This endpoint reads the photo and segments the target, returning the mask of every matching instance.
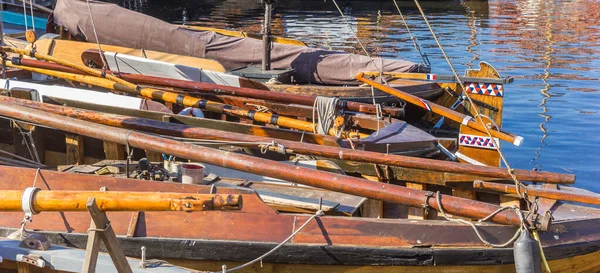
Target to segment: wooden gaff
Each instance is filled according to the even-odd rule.
[[[287,149],[294,153],[353,161],[435,171],[476,175],[485,177],[511,179],[507,169],[497,167],[483,166],[397,155],[332,147],[265,137],[256,136],[204,128],[191,127],[186,125],[164,122],[142,118],[133,118],[121,115],[103,113],[70,107],[59,106],[19,99],[0,96],[0,103],[23,106],[65,116],[116,127],[174,136],[199,139],[236,141],[238,146],[243,146],[239,142],[248,142],[247,147],[257,147],[259,143],[275,143],[283,145]],[[575,175],[523,170],[513,170],[519,180],[536,182],[570,184],[575,183]]]
[[[493,204],[447,195],[437,195],[436,193],[412,189],[396,185],[376,182],[344,175],[296,166],[265,159],[189,144],[152,135],[98,124],[66,117],[30,108],[2,103],[0,107],[0,115],[69,132],[143,149],[170,154],[178,157],[211,164],[240,171],[267,176],[301,184],[359,196],[415,207],[430,207],[439,211],[438,199],[442,201],[444,210],[449,214],[476,219],[480,219],[492,215],[490,220],[497,223],[513,225],[518,227],[522,225],[520,217],[512,211],[504,211],[494,214],[501,207]]]
[[[588,204],[600,205],[600,194],[588,194],[578,193],[561,190],[521,186],[521,192],[527,192],[528,195],[541,197],[555,200],[559,200],[583,203]],[[507,184],[479,181],[475,181],[472,186],[476,189],[487,190],[504,193],[517,194],[517,191],[514,184]]]
[[[398,97],[405,101],[442,116],[484,133],[486,132],[485,128],[480,124],[475,121],[469,116],[444,107],[401,91],[376,82],[363,77],[364,73],[360,72],[356,77],[356,79],[387,93]],[[517,146],[521,145],[523,141],[522,137],[499,131],[493,129],[489,129],[492,136],[510,142]]]
[[[179,193],[162,193],[106,191],[67,191],[39,190],[33,193],[31,200],[31,207],[35,212],[50,211],[87,211],[86,204],[90,197],[94,197],[100,210],[103,211],[192,211],[215,210],[224,210],[241,209],[242,205],[242,195],[191,194]],[[4,190],[0,192],[0,211],[22,211],[22,200],[24,191],[14,190]]]

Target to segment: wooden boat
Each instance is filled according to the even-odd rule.
[[[190,66],[211,71],[220,72],[225,72],[225,68],[218,62],[214,60],[165,53],[141,49],[135,49],[110,45],[101,45],[102,50],[113,52],[142,57],[152,60],[174,63],[185,66]],[[98,45],[94,43],[89,43],[65,40],[55,39],[51,36],[41,37],[35,42],[36,50],[43,53],[59,58],[76,63],[81,63],[81,55],[85,50],[92,49],[98,49]]]
[[[264,259],[262,267],[247,267],[248,272],[278,272],[282,270],[334,272],[346,272],[350,270],[363,270],[383,272],[455,271],[466,272],[514,272],[512,248],[493,249],[482,244],[468,225],[440,220],[397,219],[380,219],[356,217],[324,216],[311,222],[288,244]],[[230,268],[242,262],[251,260],[274,247],[308,219],[310,215],[279,213],[266,205],[256,196],[236,189],[217,187],[217,193],[244,193],[244,206],[241,213],[217,212],[198,214],[151,212],[138,213],[113,212],[108,215],[126,254],[136,256],[141,246],[147,247],[147,257],[166,259],[173,263],[197,269],[218,271],[224,263]],[[551,208],[555,220],[549,231],[540,234],[546,255],[553,272],[596,272],[600,267],[600,237],[595,228],[600,220],[598,209],[569,204],[544,201],[541,209]],[[112,191],[133,190],[144,192],[171,192],[208,193],[212,187],[145,181],[46,171],[39,172],[42,179],[35,185],[43,189],[96,190],[104,186]],[[27,228],[39,230],[54,244],[64,244],[84,248],[89,217],[86,213],[66,212],[62,213],[43,213],[35,216]],[[36,171],[9,167],[0,167],[0,189],[23,189],[31,186]],[[487,223],[477,225],[487,240],[496,243],[505,241],[514,234],[514,227]],[[22,212],[4,212],[0,218],[1,234],[10,233],[20,226]]]
[[[108,213],[115,231],[123,236],[118,241],[128,255],[139,255],[139,247],[146,246],[148,255],[200,270],[218,270],[247,261],[265,261],[265,268],[256,265],[244,268],[250,272],[308,271],[343,272],[354,270],[379,271],[415,271],[511,272],[525,263],[540,266],[534,253],[539,244],[528,236],[539,237],[544,255],[554,272],[594,272],[600,270],[600,235],[595,228],[600,220],[600,210],[561,201],[597,204],[599,195],[561,185],[575,183],[574,175],[518,170],[510,173],[500,166],[495,138],[518,145],[521,138],[501,130],[503,94],[505,82],[491,65],[482,62],[480,69],[467,71],[465,91],[452,82],[434,83],[446,91],[431,101],[380,85],[372,79],[369,70],[356,76],[357,80],[398,96],[413,106],[403,110],[358,103],[330,101],[329,106],[343,113],[339,116],[354,122],[350,128],[341,127],[341,135],[314,134],[310,103],[319,101],[311,96],[283,95],[262,90],[218,86],[164,78],[152,78],[124,73],[109,73],[31,51],[3,47],[4,52],[28,55],[51,63],[16,58],[6,62],[8,66],[165,102],[176,113],[184,106],[207,110],[205,119],[96,103],[105,95],[83,95],[89,100],[45,91],[53,88],[9,81],[7,95],[29,99],[37,98],[44,103],[0,97],[0,116],[10,119],[1,126],[0,149],[5,151],[0,163],[33,168],[61,169],[56,171],[0,167],[0,190],[22,190],[32,185],[43,189],[85,191],[106,187],[111,191],[159,192],[176,194],[209,193],[241,195],[245,203],[240,212],[160,212]],[[85,244],[88,214],[77,212],[46,212],[35,216],[28,228],[38,229],[54,243],[80,247]],[[172,184],[159,166],[164,155],[206,164],[207,172],[218,172],[219,179],[201,179],[202,185]],[[0,237],[21,226],[22,212],[0,212]],[[313,168],[288,164],[290,158],[301,162],[306,155],[317,163]],[[490,128],[469,118],[477,113],[489,117]],[[387,73],[382,76],[400,79],[407,76],[421,78],[432,75]],[[516,195],[507,185],[520,189],[531,189],[531,196]],[[544,184],[539,188],[514,183],[513,179]],[[278,185],[264,181],[267,177],[294,184]],[[457,103],[468,93],[475,104]],[[237,179],[222,176],[241,173]],[[528,232],[514,233],[526,225]]]
[[[271,272],[292,267],[297,271],[322,270],[333,272],[357,269],[378,270],[430,270],[423,265],[435,265],[432,269],[471,271],[491,270],[504,271],[513,269],[512,248],[494,249],[481,243],[470,227],[460,223],[437,220],[434,212],[425,215],[421,209],[414,210],[387,202],[385,207],[369,201],[363,204],[362,209],[350,213],[356,216],[383,216],[397,219],[348,218],[339,216],[325,216],[307,225],[291,242],[264,260]],[[111,213],[110,217],[117,234],[130,234],[130,238],[122,237],[120,243],[128,255],[137,255],[137,249],[143,245],[149,249],[148,256],[169,260],[174,263],[203,270],[218,270],[221,264],[235,264],[252,259],[273,247],[287,237],[294,226],[298,227],[309,218],[306,214],[283,213],[295,210],[278,208],[278,212],[254,195],[244,195],[244,206],[241,213],[224,215],[212,214],[190,217],[184,214],[148,212],[141,214]],[[555,220],[549,231],[541,234],[547,256],[554,271],[560,272],[564,267],[574,271],[596,270],[599,264],[587,261],[597,259],[598,235],[587,227],[596,225],[598,211],[594,209],[553,201],[542,201],[540,209],[552,211]],[[148,182],[123,178],[113,178],[45,171],[41,171],[43,186],[55,190],[96,190],[101,187],[107,187],[112,191],[135,189],[154,192],[209,192],[212,187],[158,182]],[[64,213],[64,220],[54,219],[61,214],[44,213],[36,216],[29,228],[41,229],[52,242],[82,247],[87,236],[77,231],[87,229],[77,225],[88,223],[83,213]],[[410,182],[411,185],[422,185],[458,196],[463,196],[471,190],[457,186],[450,176],[444,173],[412,170],[412,179],[402,178],[407,172],[388,178],[392,181],[404,180],[435,184],[421,184]],[[20,189],[31,185],[36,170],[0,167],[0,190]],[[497,243],[507,239],[515,232],[512,226],[479,223],[478,228],[484,231],[487,240]],[[69,158],[79,157],[85,159],[82,138],[67,137],[70,148],[64,154],[54,155]],[[3,213],[0,224],[7,234],[20,225],[21,213]],[[73,132],[85,133],[89,137],[103,137],[97,133],[110,131],[102,128],[95,133],[80,130],[75,128],[92,128],[61,123],[45,125]],[[226,219],[227,226],[251,227],[252,231],[241,233],[214,227],[214,222],[222,222]],[[476,193],[490,203],[516,201],[509,196]],[[29,108],[13,118],[26,121],[39,110]],[[239,189],[221,185],[217,187],[217,193],[242,193]],[[133,145],[147,143],[133,141],[137,134],[128,134],[121,137]],[[159,145],[165,148],[172,144],[164,139]],[[0,109],[17,108],[0,103]],[[476,178],[466,175],[462,181],[471,181]],[[277,178],[282,178],[285,173],[272,173]],[[37,118],[50,117],[55,114],[46,113]],[[323,173],[319,173],[327,181],[334,182]],[[201,154],[194,152],[187,155],[194,157]],[[430,180],[441,173],[439,180]],[[417,198],[429,203],[429,198]],[[232,185],[246,185],[243,181]],[[36,118],[31,121],[46,123]],[[130,113],[135,109],[122,109]],[[182,246],[182,242],[195,242]],[[573,209],[582,214],[572,214]],[[351,167],[357,163],[347,162]],[[174,151],[162,150],[167,154]],[[356,193],[354,188],[346,188]],[[450,203],[444,205],[451,209]],[[300,211],[308,212],[306,207]],[[364,255],[365,251],[373,255]],[[245,251],[238,251],[243,246]]]

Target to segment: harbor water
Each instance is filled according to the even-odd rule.
[[[477,68],[480,61],[490,62],[503,76],[515,77],[514,83],[506,86],[503,129],[525,137],[525,142],[519,147],[504,143],[502,147],[511,166],[517,168],[577,174],[577,186],[600,193],[600,162],[599,150],[600,138],[600,0],[494,0],[490,1],[426,1],[421,4],[433,28],[447,52],[454,67],[461,73],[470,68]],[[343,19],[332,0],[280,0],[275,4],[273,32],[277,35],[301,40],[310,46],[361,53],[355,34],[371,55],[422,62],[422,58],[415,49],[410,36],[392,0],[378,1],[336,1],[347,20]],[[259,0],[174,0],[170,1],[126,0],[115,3],[175,23],[182,23],[238,30],[260,33],[264,10]],[[409,28],[430,60],[436,74],[451,74],[450,69],[413,1],[403,1],[398,4]]]

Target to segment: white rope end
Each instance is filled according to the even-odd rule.
[[[523,143],[524,139],[523,137],[519,136],[517,136],[514,141],[513,144],[517,146],[519,146]]]

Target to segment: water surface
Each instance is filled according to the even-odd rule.
[[[429,1],[421,3],[427,16],[456,69],[461,72],[471,67],[477,68],[479,60],[489,62],[504,76],[513,76],[516,82],[506,87],[503,127],[508,131],[524,136],[526,141],[520,148],[505,143],[502,147],[512,167],[577,174],[577,186],[600,192],[600,158],[598,149],[600,128],[600,0],[494,0],[490,1]],[[274,11],[274,34],[301,40],[311,46],[360,53],[361,49],[355,38],[355,32],[370,54],[391,58],[400,58],[418,62],[422,61],[392,1],[337,1],[349,23],[344,21],[331,0],[279,0]],[[182,0],[162,1],[126,0],[116,2],[123,6],[172,22],[245,30],[256,33],[261,32],[262,8],[260,1],[242,0]],[[439,74],[449,74],[450,70],[418,11],[413,1],[402,1],[399,5],[409,27],[430,59],[434,71]]]

